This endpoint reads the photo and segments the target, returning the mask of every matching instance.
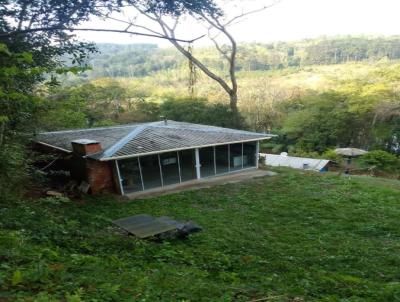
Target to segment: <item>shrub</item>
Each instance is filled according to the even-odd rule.
[[[381,170],[388,171],[393,171],[399,169],[399,161],[396,156],[392,154],[382,150],[375,150],[367,153],[360,157],[360,162],[365,166],[370,166],[368,167],[374,166],[379,169]]]
[[[24,147],[19,144],[15,143],[13,144],[3,144],[0,148],[0,202],[10,199],[10,200],[15,198],[21,193],[23,185],[27,178],[28,166],[28,162],[24,151]]]
[[[206,99],[181,99],[170,99],[163,102],[160,107],[160,113],[164,116],[171,120],[180,121],[218,126],[230,128],[237,128],[241,129],[245,128],[244,120],[239,114],[238,116],[233,112],[232,112],[228,104],[217,104],[208,102]]]
[[[339,162],[342,160],[342,157],[333,150],[331,149],[327,149],[322,155],[322,156],[324,159],[328,159],[332,161]]]

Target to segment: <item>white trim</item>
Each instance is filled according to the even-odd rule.
[[[125,195],[122,183],[122,179],[120,173],[118,162],[118,160],[115,160],[116,169],[117,173],[118,179],[121,195]]]
[[[250,139],[248,140],[238,141],[219,143],[215,144],[203,145],[180,148],[179,148],[164,150],[155,151],[151,152],[134,154],[121,156],[100,158],[99,160],[102,161],[106,161],[118,159],[124,159],[142,156],[152,155],[156,154],[160,154],[164,153],[171,152],[186,150],[195,149],[214,146],[227,145],[241,143],[259,141],[269,139],[271,139],[271,137],[266,137],[264,138]]]
[[[139,169],[141,181],[142,189],[143,192],[145,190],[144,186],[144,182],[143,179],[141,166],[140,162],[140,158],[139,157],[137,158]]]
[[[216,149],[214,145],[213,148],[214,162],[214,174],[217,175],[216,160]]]
[[[179,151],[175,152],[177,153],[177,156],[178,170],[180,183],[182,183],[181,172],[180,164],[180,160]]]
[[[228,174],[231,170],[230,163],[230,144],[228,144]]]
[[[241,155],[242,159],[241,160],[241,164],[242,168],[241,169],[245,168],[244,167],[244,144],[242,141],[241,146]]]
[[[260,167],[259,166],[259,155],[260,157],[259,148],[259,140],[256,145],[256,168]]]
[[[111,156],[117,152],[121,149],[132,139],[146,129],[146,126],[144,125],[140,126],[138,126],[133,130],[126,135],[117,142],[107,149],[103,151],[103,155],[106,156]]]
[[[158,154],[158,159],[160,172],[161,182],[161,187],[164,187],[163,175],[161,163],[160,154]]]
[[[197,179],[200,179],[201,177],[201,169],[200,171],[201,166],[200,161],[199,150],[197,147],[195,150],[195,154],[196,166],[195,164],[196,169],[196,173]]]

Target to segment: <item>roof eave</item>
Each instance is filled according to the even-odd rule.
[[[179,148],[169,149],[143,153],[134,154],[119,156],[107,157],[99,158],[93,157],[93,159],[96,159],[102,161],[118,160],[123,159],[133,158],[141,156],[151,155],[165,153],[169,152],[173,152],[192,149],[209,147],[213,146],[217,146],[231,144],[249,142],[265,140],[270,139],[277,136],[278,135],[269,135],[264,137],[245,140],[234,141],[228,142],[211,144],[194,146]]]
[[[63,148],[48,144],[44,142],[38,141],[33,140],[34,143],[40,144],[54,149],[62,151],[68,153],[72,153],[72,151],[71,150],[63,149]]]

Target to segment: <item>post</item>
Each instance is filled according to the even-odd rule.
[[[178,170],[180,183],[182,182],[181,171],[180,162],[179,151],[177,151],[177,158]]]
[[[144,190],[144,185],[142,171],[140,162],[140,158],[138,157],[137,157],[139,169],[141,181],[142,187],[143,192]]]
[[[195,154],[196,166],[195,164],[196,169],[196,173],[197,179],[200,179],[201,177],[201,173],[200,168],[201,166],[200,161],[199,150],[197,147],[195,150]]]
[[[259,164],[259,141],[257,141],[256,148],[256,154],[255,158],[256,162],[256,167],[258,170]]]
[[[161,163],[160,154],[158,154],[158,158],[160,173],[161,180],[161,184],[162,188],[164,186],[163,177],[162,168]]]
[[[217,147],[213,146],[214,160],[214,172],[215,176],[217,174],[216,159],[216,148]]]
[[[242,141],[241,148],[241,169],[245,168],[244,167],[244,144]]]
[[[123,185],[122,184],[122,180],[120,174],[118,163],[118,160],[115,160],[116,169],[117,173],[118,181],[121,194],[122,195],[124,195]]]
[[[230,144],[228,144],[228,171],[229,173],[231,169],[230,164]]]

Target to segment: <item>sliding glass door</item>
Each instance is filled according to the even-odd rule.
[[[219,174],[228,173],[229,171],[229,145],[223,145],[219,146],[215,146],[215,150],[216,173]]]
[[[206,147],[208,148],[203,148],[199,149],[200,165],[201,165],[200,172],[202,178],[211,176],[215,175],[215,170],[214,151],[214,147]]]
[[[121,182],[122,187],[125,194],[139,191],[143,190],[139,164],[138,158],[132,158],[130,159],[118,161],[119,171]]]
[[[245,168],[256,167],[257,163],[257,142],[246,142],[248,143],[243,143],[243,167]]]
[[[180,172],[179,167],[179,163],[178,152],[170,152],[166,153],[160,154],[160,160],[162,173],[163,185],[169,185],[179,183],[181,182]]]

